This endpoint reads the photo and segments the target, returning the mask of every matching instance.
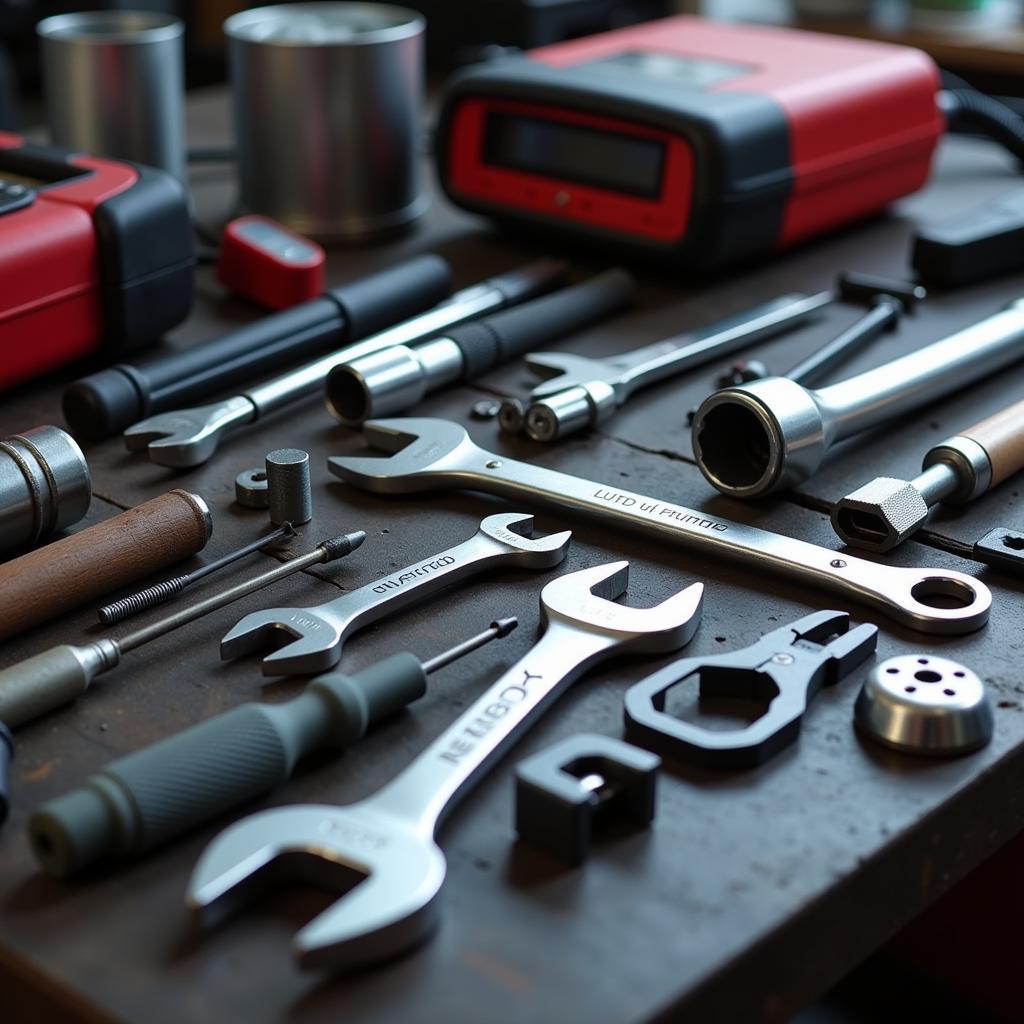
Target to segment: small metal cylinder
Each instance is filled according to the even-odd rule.
[[[268,453],[266,457],[266,471],[271,521],[278,525],[288,522],[297,525],[309,522],[313,515],[309,454],[299,449],[280,449]]]
[[[98,155],[132,160],[168,171],[184,183],[186,179],[184,99],[184,25],[179,19],[155,12],[114,10],[64,14],[45,19],[36,26],[41,45],[47,118],[52,139],[57,145]]]
[[[80,448],[71,436],[56,426],[46,425],[0,440],[0,555],[33,546],[45,537],[82,519],[88,510],[91,499],[91,479],[88,465]]]
[[[329,240],[362,238],[403,228],[422,215],[428,202],[421,192],[418,152],[423,106],[423,18],[412,10],[379,3],[296,3],[245,10],[226,19],[239,169],[240,199],[245,209],[271,217],[305,234]]]

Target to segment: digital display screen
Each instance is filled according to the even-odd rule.
[[[628,136],[602,130],[517,115],[492,112],[488,115],[484,140],[484,160],[491,165],[652,199],[660,197],[665,145],[658,141]]]

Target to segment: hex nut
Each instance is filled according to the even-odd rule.
[[[243,507],[255,509],[269,509],[269,490],[265,468],[258,467],[243,471],[236,476],[235,481],[236,502]]]

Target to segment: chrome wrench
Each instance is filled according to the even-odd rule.
[[[498,420],[503,429],[517,433],[521,426],[533,440],[548,442],[604,422],[639,389],[798,326],[835,301],[830,292],[813,295],[787,294],[701,329],[684,333],[622,354],[601,358],[592,358],[565,352],[533,352],[524,358],[529,367],[547,379],[533,388],[525,413],[516,399],[503,402]]]
[[[375,795],[349,806],[307,805],[277,808],[249,816],[222,832],[203,852],[188,883],[187,904],[202,923],[212,923],[239,908],[257,886],[286,877],[347,886],[356,872],[363,880],[295,935],[292,948],[300,966],[340,965],[349,968],[391,956],[426,938],[439,922],[439,900],[446,873],[446,860],[434,837],[444,818],[482,775],[570,684],[599,662],[623,653],[660,654],[678,650],[692,638],[702,615],[703,584],[695,583],[650,610],[612,604],[628,585],[628,562],[615,562],[561,576],[544,587],[540,598],[544,636],[412,763]]]
[[[275,642],[285,644],[261,661],[264,675],[312,674],[326,671],[339,661],[344,639],[356,630],[459,581],[499,568],[546,570],[560,564],[567,553],[571,536],[569,531],[533,539],[533,515],[518,513],[499,513],[483,519],[476,534],[464,542],[319,606],[309,607],[283,607],[260,610],[243,617],[221,640],[221,659],[228,660],[260,650]]]
[[[460,424],[440,419],[410,418],[368,422],[363,434],[372,447],[390,453],[390,457],[332,457],[327,463],[332,474],[370,491],[395,494],[442,488],[472,489],[594,515],[615,525],[652,534],[661,540],[748,564],[759,573],[774,572],[792,576],[878,608],[906,626],[928,633],[959,634],[978,630],[988,619],[992,597],[986,585],[965,573],[936,569],[891,567],[731,521],[679,505],[496,455],[477,446]],[[943,608],[926,603],[937,598],[959,600],[961,607]]]

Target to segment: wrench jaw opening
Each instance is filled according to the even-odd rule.
[[[959,635],[976,631],[986,624],[989,618],[992,600],[991,592],[985,584],[968,574],[951,570],[879,567],[885,576],[874,581],[872,590],[863,594],[865,602],[879,606],[888,614],[905,625],[925,633],[940,635]]]
[[[359,968],[396,955],[427,939],[439,923],[439,898],[447,868],[443,853],[433,841],[362,808],[309,805],[274,809],[245,818],[216,837],[201,855],[187,886],[186,905],[200,927],[214,927],[241,911],[269,888],[300,883],[343,892],[339,899],[302,928],[293,938],[292,951],[301,968]]]
[[[405,493],[430,489],[475,460],[482,466],[490,455],[475,444],[461,425],[443,419],[410,417],[370,421],[364,425],[363,436],[371,448],[386,453],[386,457],[332,457],[328,459],[328,469],[334,475],[367,490],[380,493]]]
[[[716,392],[704,400],[696,412],[692,429],[692,441],[699,468],[711,484],[726,495],[742,498],[754,498],[795,486],[812,476],[820,466],[831,440],[829,422],[805,388],[785,378],[769,377]]]
[[[527,355],[524,360],[526,364],[541,380],[530,392],[531,400],[546,398],[573,387],[585,385],[592,380],[611,381],[615,375],[614,368],[609,366],[603,361],[568,353],[552,352],[538,352]]]
[[[487,517],[480,523],[480,531],[497,542],[508,547],[515,560],[516,567],[534,570],[553,568],[564,560],[568,552],[572,536],[571,530],[534,539],[535,520],[533,514],[515,513],[499,513]]]
[[[317,673],[330,670],[340,658],[342,634],[336,625],[317,615],[313,609],[277,608],[258,611],[243,617],[221,640],[220,652],[222,661],[232,660],[273,647],[277,649],[262,660],[263,675],[273,676]]]
[[[254,410],[251,401],[243,396],[234,397],[205,406],[158,414],[143,420],[128,428],[123,435],[128,451],[145,451],[152,462],[171,468],[189,468],[203,464],[213,456],[224,433],[234,425],[247,422],[253,418]]]

